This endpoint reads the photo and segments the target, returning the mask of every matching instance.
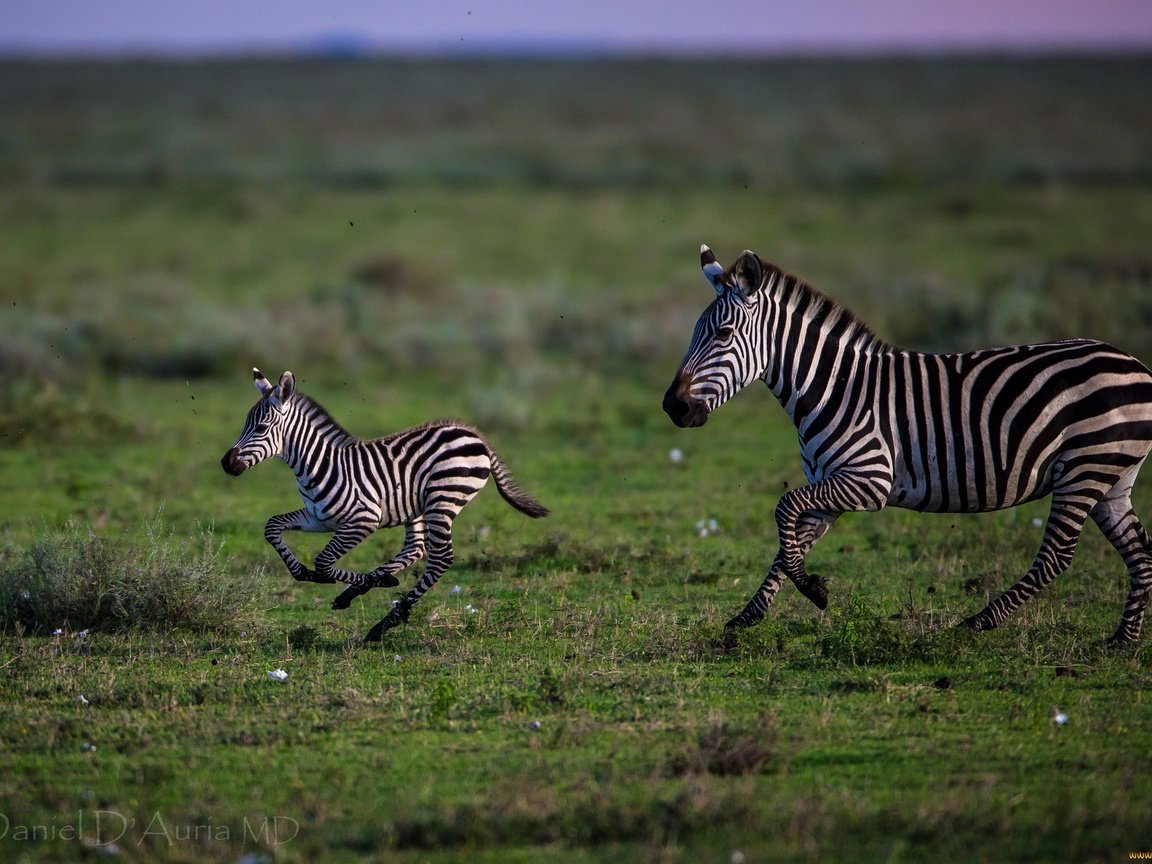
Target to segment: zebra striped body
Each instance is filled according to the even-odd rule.
[[[969,512],[996,510],[1052,495],[1052,507],[1039,553],[1029,573],[964,624],[978,630],[993,628],[1069,565],[1084,523],[1091,517],[1121,554],[1130,571],[1131,589],[1113,644],[1137,639],[1152,582],[1152,542],[1132,510],[1129,491],[1152,446],[1152,374],[1140,361],[1106,344],[1090,340],[1073,340],[955,354],[927,354],[900,350],[879,340],[851,312],[748,251],[727,271],[704,246],[701,263],[718,296],[698,321],[691,345],[663,404],[677,426],[702,425],[709,413],[755,379],[764,380],[796,424],[808,486],[784,494],[775,514],[782,547],[759,591],[729,627],[749,626],[760,621],[786,575],[822,609],[828,599],[822,580],[804,570],[804,556],[841,513],[897,506],[920,511]]]
[[[461,510],[493,477],[503,498],[531,518],[546,516],[549,511],[518,487],[505,465],[478,430],[456,421],[435,421],[379,439],[362,440],[348,433],[316,402],[296,390],[294,377],[287,371],[275,387],[254,368],[255,383],[262,397],[250,410],[239,439],[221,460],[224,470],[235,476],[274,455],[291,466],[305,507],[269,518],[264,533],[295,579],[324,583],[342,582],[349,586],[332,604],[340,610],[373,587],[398,586],[397,573],[427,555],[427,567],[417,583],[365,637],[375,642],[389,629],[407,620],[411,608],[452,564],[452,523]],[[365,575],[336,567],[334,563],[378,529],[403,524],[407,532],[398,556]],[[314,569],[301,564],[281,538],[286,530],[333,533],[333,537],[316,558]]]

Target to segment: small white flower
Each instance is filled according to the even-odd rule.
[[[63,634],[63,632],[62,628],[57,628],[53,630],[52,635],[54,636],[58,636]]]
[[[460,585],[454,585],[450,590],[450,595],[455,596],[460,594],[462,590]]]
[[[708,519],[708,528],[710,532],[714,533],[719,530],[717,520],[713,519]]]
[[[288,674],[284,669],[276,668],[278,669],[270,670],[267,674],[269,679],[282,682],[288,678]]]
[[[490,532],[490,527],[486,525],[481,525],[476,530],[476,535],[480,540],[484,539],[488,537]]]
[[[86,706],[90,704],[90,702],[83,694],[79,694],[77,698],[77,702],[82,706]]]
[[[399,662],[402,660],[402,656],[397,654],[398,655],[394,655],[394,662]]]
[[[669,460],[674,464],[679,464],[683,460],[684,454],[679,448],[673,448],[669,453]]]
[[[528,728],[531,730],[536,731],[540,730],[542,725],[539,720],[534,720],[528,723]]]
[[[93,752],[97,749],[95,745],[86,742],[81,745],[82,752]]]
[[[703,527],[700,527],[697,532],[698,536],[702,538],[707,537],[709,533],[707,528]]]
[[[1064,712],[1058,710],[1053,716],[1054,722],[1059,725],[1065,725],[1068,721],[1068,715]]]
[[[29,591],[25,590],[19,594],[20,599],[26,601],[31,600],[32,595]]]
[[[731,854],[730,858],[731,864],[744,864],[745,860],[745,856],[743,852],[739,850],[734,850]]]
[[[1032,526],[1038,528],[1043,527],[1044,523],[1040,518],[1032,518]]]
[[[472,614],[476,613],[478,611],[475,607],[470,604],[465,606],[465,612]]]

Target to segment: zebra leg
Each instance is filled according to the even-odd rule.
[[[322,576],[298,560],[284,541],[282,535],[286,530],[312,531],[312,532],[324,530],[322,526],[317,525],[304,508],[291,512],[277,515],[270,518],[266,524],[264,535],[265,539],[276,551],[283,561],[293,578],[299,581],[308,581],[322,583],[332,583],[335,579]]]
[[[399,553],[390,561],[367,574],[368,580],[364,585],[349,585],[332,603],[332,609],[346,609],[356,597],[363,595],[374,587],[395,587],[400,583],[395,575],[422,558],[425,553],[425,530],[422,517],[418,517],[407,524],[404,544]]]
[[[404,597],[397,601],[388,615],[371,628],[364,638],[366,642],[380,641],[384,633],[408,620],[412,606],[427,592],[452,565],[454,558],[451,534],[453,514],[446,518],[435,519],[430,513],[427,518],[428,550],[428,560],[423,574],[416,584]]]
[[[1021,579],[1001,594],[977,614],[966,619],[959,625],[979,632],[996,628],[1023,603],[1049,584],[1070,565],[1085,522],[1100,496],[1081,489],[1078,493],[1061,492],[1054,494],[1051,509],[1040,548],[1032,566]]]
[[[778,553],[760,587],[741,612],[726,623],[725,629],[740,629],[753,626],[762,620],[783,582],[784,574],[781,554]],[[834,513],[813,512],[802,514],[797,526],[797,536],[802,548],[802,554],[806,555],[820,538],[825,534],[839,515]]]
[[[828,597],[824,580],[819,575],[806,573],[804,559],[816,539],[806,542],[804,528],[804,515],[811,512],[838,515],[844,512],[877,511],[885,506],[892,487],[891,469],[886,465],[879,465],[867,471],[841,470],[811,485],[792,490],[784,495],[777,506],[775,515],[780,537],[780,550],[778,558],[782,571],[808,599],[821,609],[826,608]],[[816,535],[817,539],[827,530],[826,526]]]
[[[1133,511],[1129,495],[1130,481],[1117,497],[1110,496],[1096,506],[1091,512],[1093,519],[1124,560],[1130,575],[1130,589],[1118,628],[1107,641],[1108,647],[1119,647],[1137,641],[1152,587],[1152,539]]]
[[[378,523],[377,519],[367,514],[362,514],[354,521],[346,522],[339,527],[325,546],[316,556],[315,568],[320,577],[329,582],[342,582],[349,585],[371,587],[369,575],[354,572],[335,567],[335,561],[344,556],[375,531]]]

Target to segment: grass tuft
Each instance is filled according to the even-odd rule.
[[[710,725],[698,735],[696,744],[671,760],[670,766],[674,775],[711,775],[721,777],[733,777],[766,773],[774,764],[776,755],[774,746],[778,731],[774,718],[762,721],[761,727],[751,732],[733,729],[727,723],[717,722]]]
[[[40,635],[59,632],[152,630],[162,632],[178,629],[200,633],[238,631],[254,621],[254,598],[246,584],[228,574],[228,562],[208,529],[190,539],[174,541],[170,531],[155,521],[144,525],[139,531],[119,537],[103,537],[72,521],[59,530],[44,530],[26,550],[5,549],[0,557],[0,631]]]

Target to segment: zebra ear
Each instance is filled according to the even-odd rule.
[[[736,284],[742,293],[746,296],[750,296],[761,288],[764,278],[763,265],[758,255],[750,250],[745,250],[739,257],[733,268],[733,272]]]
[[[262,396],[266,396],[274,389],[272,385],[259,369],[254,367],[252,371],[254,379],[254,384]]]
[[[700,249],[702,271],[717,295],[723,294],[726,287],[724,281],[724,269],[718,262],[712,251],[708,246],[702,245]]]
[[[293,373],[289,371],[285,371],[282,375],[279,382],[278,389],[279,398],[282,403],[286,403],[292,398],[296,391],[295,379]]]
[[[269,400],[273,407],[280,413],[285,413],[287,409],[287,404],[295,393],[295,380],[293,375],[290,371],[286,371],[281,377],[279,383],[271,392]]]

